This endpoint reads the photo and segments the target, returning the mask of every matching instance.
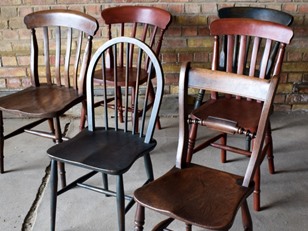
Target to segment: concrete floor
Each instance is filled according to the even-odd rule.
[[[277,173],[271,176],[267,170],[267,163],[263,161],[262,170],[261,197],[262,211],[258,212],[251,211],[255,231],[303,231],[308,230],[308,183],[307,179],[308,173],[308,113],[280,113],[276,112],[271,118],[273,131],[275,163]],[[1,189],[0,204],[0,231],[27,230],[42,231],[49,230],[49,160],[46,154],[46,149],[53,145],[52,141],[25,134],[5,141],[5,165],[6,173],[0,176]],[[76,189],[59,197],[57,215],[57,230],[92,231],[101,230],[112,231],[117,230],[115,200],[84,189]],[[163,117],[161,119],[163,129],[155,132],[155,137],[158,142],[158,146],[152,153],[152,159],[156,178],[166,172],[175,162],[175,158],[178,134],[177,118]],[[247,163],[247,158],[232,154],[228,156],[230,161],[224,165],[220,163],[219,151],[209,148],[208,150],[195,156],[193,161],[203,163],[223,169],[229,169],[237,174]],[[128,193],[132,193],[134,189],[143,183],[143,162],[139,159],[125,178],[126,182],[125,189]],[[147,210],[145,230],[146,231],[164,217]],[[63,119],[70,122],[68,135],[73,136],[78,130],[78,120],[68,116]],[[5,130],[12,129],[25,121],[21,119],[5,119]],[[133,230],[133,226],[135,207],[127,213],[126,220],[127,230]],[[68,181],[81,172],[77,169],[67,165]],[[237,216],[232,230],[242,230],[240,216]],[[175,231],[185,230],[183,223],[176,223],[172,226]],[[100,184],[101,178],[92,178],[92,182]],[[242,142],[242,137],[234,137],[233,142]],[[110,185],[114,186],[114,181],[110,177]],[[252,208],[251,197],[248,205]],[[193,230],[202,230],[198,227]]]

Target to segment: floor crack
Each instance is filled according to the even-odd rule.
[[[31,231],[32,229],[37,216],[37,211],[41,201],[44,193],[46,189],[47,184],[49,179],[50,173],[50,164],[46,167],[45,172],[45,174],[42,179],[42,181],[39,188],[38,189],[35,199],[29,211],[26,216],[22,225],[21,231]]]

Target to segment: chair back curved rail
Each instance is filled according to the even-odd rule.
[[[116,197],[117,201],[118,225],[118,230],[125,231],[125,213],[132,207],[135,202],[131,196],[125,194],[124,187],[123,176],[139,158],[144,157],[145,172],[147,176],[146,184],[154,179],[150,156],[150,152],[155,148],[157,142],[153,138],[156,120],[157,120],[162,99],[164,86],[164,78],[161,65],[156,55],[149,46],[142,41],[135,38],[125,37],[117,37],[107,41],[93,54],[87,74],[87,124],[89,125],[73,138],[51,148],[47,151],[51,159],[52,164],[51,171],[51,230],[55,230],[57,196],[77,186],[107,195]],[[58,191],[57,186],[57,172],[56,163],[58,162],[72,165],[76,167],[91,170],[90,172],[69,184],[62,190]],[[115,54],[112,61],[117,65],[120,60],[117,49],[124,48],[124,74],[115,70],[112,75],[113,81],[107,83],[106,53],[112,50]],[[100,69],[103,78],[101,86],[103,94],[102,98],[103,102],[107,103],[113,108],[103,107],[102,111],[95,108],[95,103],[94,99],[95,91],[95,84],[93,80],[96,69]],[[150,83],[152,74],[156,76],[156,92],[151,111],[146,109],[148,103]],[[120,80],[123,88],[122,96],[123,98],[123,123],[119,123],[118,115],[117,92]],[[85,181],[98,173],[102,174],[103,182],[103,187],[98,187],[95,185],[91,185]],[[133,51],[138,59],[135,64],[136,72],[129,72],[129,59],[131,46],[135,46]],[[109,189],[108,179],[108,175],[116,176],[116,190]],[[144,62],[148,62],[148,71],[145,79],[141,72]],[[136,80],[135,92],[131,90],[129,80],[132,78]],[[139,81],[143,81],[145,87],[144,91],[140,90],[139,85]],[[130,102],[131,98],[131,94],[134,94],[134,101]],[[131,115],[131,110],[130,105],[133,105],[133,112]],[[125,206],[125,200],[129,201]],[[137,113],[142,111],[141,116]]]

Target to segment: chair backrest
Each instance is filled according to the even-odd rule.
[[[290,26],[293,20],[293,16],[285,12],[276,10],[275,9],[256,7],[226,7],[218,10],[218,16],[221,18],[248,18],[260,20],[273,22],[284,25],[289,26]]]
[[[278,76],[274,76],[269,80],[252,77],[231,73],[199,68],[192,68],[189,63],[184,63],[181,68],[179,83],[179,141],[178,145],[176,166],[179,168],[185,168],[189,134],[188,129],[188,118],[189,116],[188,101],[189,88],[192,88],[218,92],[226,94],[238,95],[242,97],[246,97],[263,102],[263,107],[259,122],[255,140],[254,147],[245,175],[243,186],[248,186],[260,161],[262,147],[268,118],[269,118],[270,110],[278,83]],[[206,123],[211,123],[210,119],[209,121],[203,121]]]
[[[218,16],[221,18],[248,18],[265,21],[273,22],[287,26],[290,26],[293,20],[293,16],[285,12],[267,8],[255,7],[225,7],[227,8],[222,8],[218,10]],[[273,63],[275,60],[279,46],[279,42],[275,42],[275,46],[272,46],[268,62],[266,73],[266,78],[269,78],[272,70]],[[226,57],[224,55],[225,51],[222,47],[220,61],[220,66],[225,68],[225,62],[224,58]],[[235,45],[235,55],[237,54],[238,50]],[[250,40],[247,40],[247,43],[250,43]]]
[[[140,6],[120,6],[118,7],[113,7],[104,9],[101,13],[102,18],[108,27],[108,40],[114,37],[123,36],[137,38],[145,43],[150,46],[157,56],[159,56],[162,44],[163,37],[168,27],[171,22],[171,14],[168,12],[162,9],[154,7]],[[123,55],[119,57],[123,62]],[[132,56],[130,59],[133,60]]]
[[[276,58],[273,62],[273,69],[269,76],[271,76],[280,74],[284,56],[286,44],[289,44],[293,36],[293,32],[291,28],[280,24],[252,19],[230,18],[214,20],[210,25],[210,33],[214,38],[212,70],[222,69],[219,66],[219,54],[222,44],[226,46],[225,62],[226,60],[224,71],[252,76],[256,76],[260,78],[266,78],[266,73],[269,63],[269,59],[272,47],[274,46],[275,42],[279,42],[280,44]],[[252,40],[250,44],[247,43],[248,40]],[[234,47],[237,46],[236,53]]]
[[[54,9],[35,12],[25,16],[24,21],[27,27],[32,32],[31,37],[31,80],[33,86],[38,86],[42,83],[62,85],[69,87],[74,87],[81,94],[85,94],[85,76],[87,71],[87,67],[91,56],[92,43],[92,39],[98,28],[98,23],[96,19],[86,14],[77,11],[60,9]],[[86,37],[86,41],[83,42],[84,37]],[[46,77],[45,81],[42,77]],[[44,65],[44,71],[42,68]]]
[[[104,107],[103,117],[103,127],[106,129],[113,129],[117,131],[121,129],[125,132],[130,132],[133,134],[137,134],[141,137],[145,136],[145,142],[150,142],[154,132],[155,124],[158,114],[163,94],[164,82],[164,78],[161,65],[156,55],[148,45],[138,39],[127,37],[118,37],[107,41],[94,54],[89,65],[87,76],[87,99],[88,129],[91,131],[95,130],[95,125],[97,122],[98,116],[94,116],[94,96],[93,81],[95,70],[98,65],[102,72],[103,83],[102,86],[103,99],[105,103],[112,102],[112,108],[116,110],[108,110],[108,107]],[[118,119],[118,107],[117,100],[118,94],[116,94],[119,84],[118,82],[120,79],[118,75],[122,75],[115,69],[113,72],[113,81],[107,83],[106,76],[106,70],[109,68],[104,65],[106,54],[111,48],[114,54],[113,61],[116,65],[119,60],[117,50],[122,47],[126,50],[124,59],[126,64],[128,63],[129,57],[129,53],[128,51],[133,44],[136,54],[137,61],[135,63],[137,72],[129,72],[129,64],[125,66],[125,77],[120,80],[124,82],[122,97],[123,103],[124,124],[119,124]],[[156,92],[152,109],[151,111],[146,110],[148,103],[148,99],[151,77],[152,72],[156,77]],[[141,79],[145,79],[141,72],[143,64],[147,60],[149,60],[149,70],[147,78],[144,82],[145,93],[141,91],[139,87]],[[130,93],[129,79],[135,79],[136,81],[135,91]],[[131,93],[134,95],[134,102],[129,102]],[[142,112],[141,119],[138,119],[140,112]],[[128,113],[132,113],[130,119]],[[150,112],[150,116],[146,115]],[[138,132],[136,129],[138,127]]]

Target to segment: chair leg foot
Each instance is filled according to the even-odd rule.
[[[243,226],[245,231],[251,231],[253,230],[253,226],[251,217],[247,203],[247,201],[245,200],[241,207],[242,217]]]

